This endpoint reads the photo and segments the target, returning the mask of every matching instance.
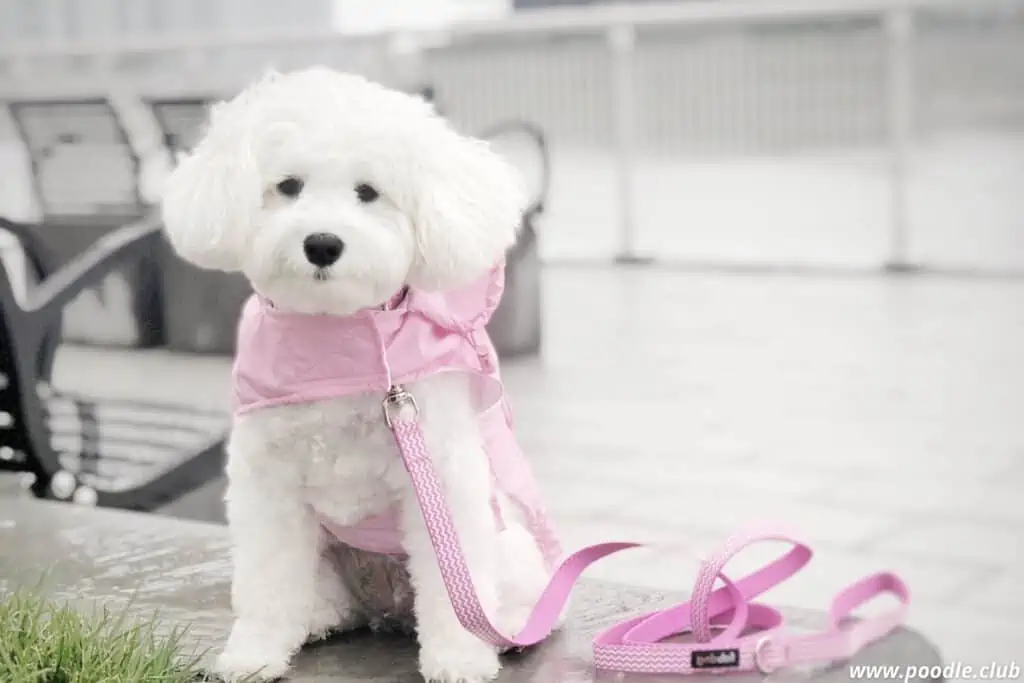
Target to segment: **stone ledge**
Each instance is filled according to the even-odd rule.
[[[226,529],[222,526],[144,514],[86,508],[0,495],[0,592],[39,581],[43,568],[52,567],[45,587],[52,597],[82,605],[101,604],[141,614],[159,612],[166,626],[188,627],[188,642],[200,650],[217,651],[226,639],[231,621],[229,602],[230,570]],[[681,677],[625,677],[595,672],[590,664],[590,640],[602,627],[640,610],[657,608],[680,598],[608,583],[586,582],[578,588],[567,628],[544,645],[506,659],[500,683],[616,680],[679,683]],[[290,682],[389,683],[420,680],[415,668],[415,643],[409,638],[357,632],[306,648],[296,659]],[[851,664],[937,665],[942,662],[934,647],[917,632],[905,628],[859,653]],[[786,610],[791,626],[809,628],[822,625],[823,614]],[[847,665],[840,664],[813,673],[813,680],[848,681]],[[729,676],[730,683],[758,680],[758,674]]]

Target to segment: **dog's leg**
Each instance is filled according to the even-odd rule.
[[[233,472],[230,481],[226,498],[233,559],[232,604],[236,620],[225,648],[216,665],[217,672],[230,682],[254,674],[258,680],[272,680],[286,673],[291,657],[306,640],[311,610],[315,602],[315,585],[320,554],[321,529],[314,513],[303,501],[296,483],[285,477],[273,478],[240,466]]]
[[[409,571],[415,590],[414,610],[420,647],[420,671],[427,681],[443,683],[477,683],[495,678],[501,667],[495,648],[466,631],[456,617],[437,563],[436,556],[416,501],[407,499],[403,507],[403,522]],[[491,551],[494,532],[484,523],[492,513],[485,503],[473,514],[461,514],[453,510],[453,516],[477,593],[486,612],[490,615],[496,615],[498,602],[494,556]],[[445,488],[450,502],[456,492],[450,486]]]
[[[510,510],[505,516],[507,528],[499,534],[499,588],[501,604],[497,624],[507,635],[513,635],[522,629],[537,603],[541,594],[548,584],[549,574],[542,555],[533,536]]]
[[[491,492],[490,471],[476,419],[466,399],[467,391],[423,393],[426,410],[422,418],[425,439],[443,488],[476,590],[485,611],[493,617],[498,606],[497,583],[497,529],[490,503]],[[477,683],[495,678],[501,668],[496,649],[465,630],[458,620],[451,604],[425,524],[423,516],[410,482],[406,482],[402,499],[402,523],[409,570],[415,591],[414,607],[420,650],[420,671],[427,681],[450,683]]]
[[[309,616],[307,628],[309,641],[321,640],[331,634],[353,629],[366,624],[365,616],[359,612],[353,598],[340,574],[340,568],[330,544],[330,536],[325,530],[321,535],[321,549],[315,584],[314,602]]]

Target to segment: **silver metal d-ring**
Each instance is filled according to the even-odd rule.
[[[777,670],[766,665],[763,660],[766,648],[772,644],[769,636],[763,636],[756,644],[754,649],[753,656],[755,668],[763,675],[768,675]]]

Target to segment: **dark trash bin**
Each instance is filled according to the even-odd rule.
[[[488,332],[500,358],[539,354],[542,340],[540,263],[537,236],[533,227],[531,216],[527,214],[518,242],[507,256],[505,286],[503,297],[488,326]]]
[[[526,136],[536,148],[540,165],[540,177],[536,196],[524,215],[519,240],[507,255],[505,289],[503,297],[488,326],[488,331],[500,357],[507,358],[540,354],[542,340],[542,295],[540,254],[536,224],[545,207],[550,177],[550,160],[545,136],[539,127],[527,122],[511,121],[494,126],[480,137],[493,140],[513,135]]]

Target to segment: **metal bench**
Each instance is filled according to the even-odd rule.
[[[57,390],[52,383],[52,369],[59,339],[63,308],[114,270],[149,256],[161,246],[160,224],[153,220],[144,220],[106,234],[69,263],[54,271],[47,270],[35,247],[39,239],[38,231],[0,218],[0,230],[15,235],[39,284],[29,285],[22,297],[17,296],[6,268],[0,260],[0,471],[27,472],[29,487],[36,496],[112,507],[153,510],[218,476],[223,465],[223,440],[229,417],[225,414],[191,409],[183,406],[123,400],[101,400]]]
[[[139,185],[140,162],[113,105],[103,97],[75,99],[42,99],[10,101],[8,105],[14,126],[29,157],[36,202],[43,218],[23,227],[34,236],[34,248],[44,267],[51,272],[69,263],[92,244],[110,232],[142,218],[149,210],[141,195]],[[102,279],[93,283],[65,308],[64,339],[81,343],[126,346],[150,346],[162,343],[162,318],[159,293],[158,248],[109,273]]]

